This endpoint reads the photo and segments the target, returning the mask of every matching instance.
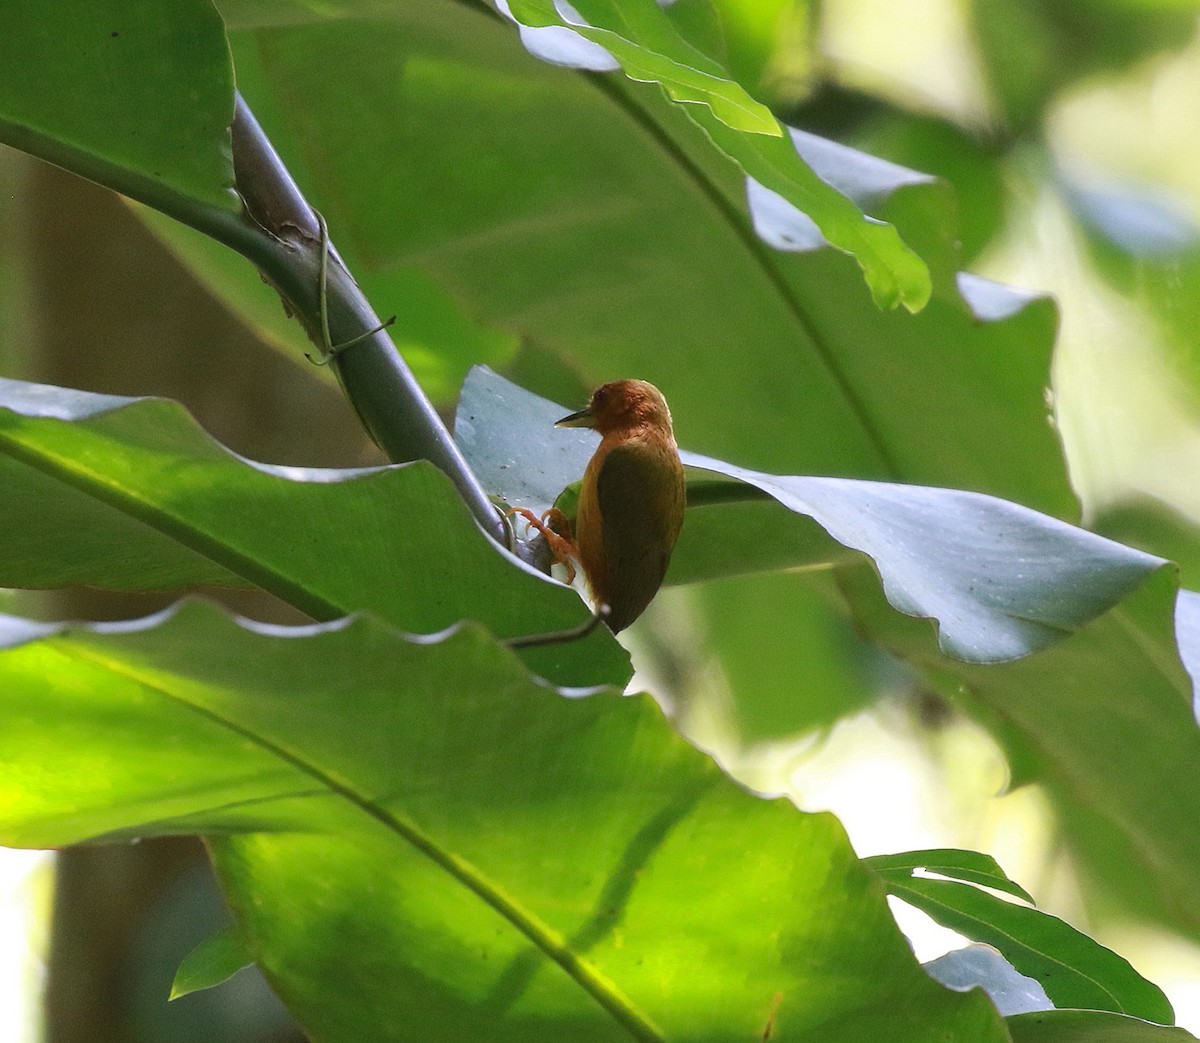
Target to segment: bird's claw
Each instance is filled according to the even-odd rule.
[[[574,582],[577,571],[574,562],[578,555],[578,548],[569,535],[571,530],[569,521],[561,511],[552,507],[539,518],[531,511],[525,508],[510,508],[507,513],[511,516],[519,514],[526,522],[528,527],[536,530],[545,540],[557,562],[566,568],[568,586]],[[555,529],[565,529],[566,535]]]

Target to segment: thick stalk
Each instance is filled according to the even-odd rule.
[[[343,351],[335,353],[330,363],[370,435],[394,463],[428,459],[449,476],[484,531],[504,543],[506,527],[420,386],[331,244],[326,289],[330,340],[335,345],[358,341]],[[240,94],[232,127],[236,184],[251,217],[271,238],[239,236],[229,244],[249,258],[269,280],[316,344],[321,345],[320,306],[321,235],[319,222]]]

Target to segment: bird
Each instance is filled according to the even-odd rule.
[[[568,582],[572,582],[577,561],[596,607],[607,606],[606,624],[616,634],[641,616],[663,582],[684,519],[686,500],[684,472],[674,437],[671,413],[663,394],[650,382],[628,379],[607,383],[594,390],[586,407],[557,421],[555,427],[591,427],[602,437],[583,474],[573,535],[569,520],[554,507],[539,519],[526,509],[514,509],[543,535],[556,559],[568,568]]]

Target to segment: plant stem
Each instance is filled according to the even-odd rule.
[[[358,340],[351,348],[334,354],[330,363],[369,434],[394,463],[428,459],[450,477],[482,529],[503,545],[506,527],[425,394],[331,244],[326,288],[330,337],[334,345]],[[248,258],[280,294],[287,308],[299,319],[313,341],[324,348],[320,319],[320,276],[323,241],[319,221],[243,99],[238,94],[232,130],[235,179],[249,215],[265,235],[240,235],[222,240]]]

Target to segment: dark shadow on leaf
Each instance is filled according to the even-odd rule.
[[[567,941],[568,947],[577,954],[585,953],[597,945],[615,929],[621,921],[642,871],[678,823],[684,819],[720,776],[713,774],[659,810],[633,835],[605,884],[589,917]],[[508,1011],[522,995],[540,968],[549,964],[546,954],[531,946],[510,963],[496,981],[480,1005],[498,1015]]]

